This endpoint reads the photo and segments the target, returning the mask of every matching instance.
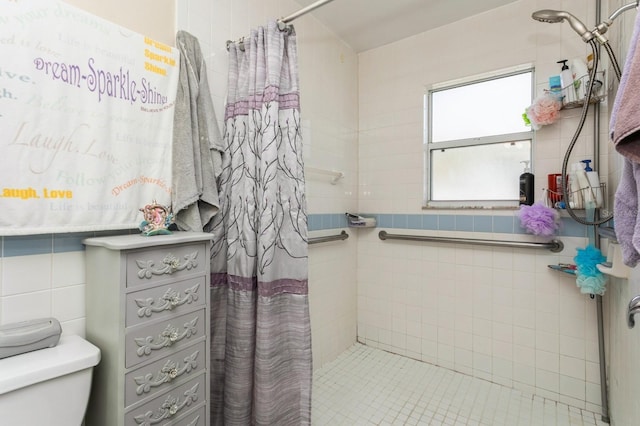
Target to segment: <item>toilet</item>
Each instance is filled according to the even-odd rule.
[[[82,424],[90,394],[93,368],[100,362],[100,350],[91,343],[76,335],[67,336],[63,334],[55,347],[38,350],[0,359],[0,423],[4,425],[37,426],[78,426]]]

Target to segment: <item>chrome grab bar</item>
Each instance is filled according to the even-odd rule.
[[[309,245],[314,244],[333,241],[339,240],[343,240],[348,239],[349,235],[346,231],[342,230],[340,234],[320,237],[309,238],[308,243]]]
[[[635,327],[635,321],[634,316],[636,313],[640,313],[640,295],[636,295],[630,302],[628,308],[627,320],[627,324],[630,329]]]
[[[495,246],[501,247],[524,248],[541,248],[548,249],[552,252],[557,253],[562,251],[564,247],[562,241],[554,239],[546,243],[512,241],[496,240],[472,239],[463,238],[441,237],[409,235],[395,234],[390,234],[385,231],[379,231],[379,237],[381,240],[392,239],[416,241],[426,241],[448,243],[456,243],[476,245]]]

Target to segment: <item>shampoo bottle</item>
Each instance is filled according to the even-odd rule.
[[[603,201],[603,196],[600,182],[598,173],[591,168],[590,165],[591,160],[582,160],[581,162],[585,164],[585,170],[589,185],[595,197],[595,201],[596,207],[602,207]]]
[[[563,104],[571,103],[576,101],[576,92],[574,87],[574,83],[573,76],[570,69],[566,64],[567,60],[562,60],[557,62],[562,64],[561,72],[560,77],[561,75],[562,88],[564,97],[563,98]]]
[[[529,161],[520,161],[525,164],[524,172],[520,175],[519,180],[519,205],[532,205],[534,201],[534,175],[530,172]]]
[[[586,207],[593,202],[593,194],[590,187],[586,172],[580,163],[572,163],[571,186],[572,194],[574,197],[574,205],[570,207],[581,209]]]

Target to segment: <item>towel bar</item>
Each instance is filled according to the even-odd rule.
[[[340,234],[320,237],[309,238],[308,243],[309,245],[314,244],[326,242],[339,240],[343,240],[348,239],[349,235],[346,231],[342,230]]]
[[[335,170],[331,170],[320,168],[305,166],[305,172],[327,175],[331,176],[330,184],[335,185],[339,182],[338,181],[345,177],[344,172]]]
[[[518,248],[541,248],[548,249],[552,252],[557,253],[562,251],[564,247],[562,241],[554,239],[546,243],[527,242],[496,240],[473,239],[446,237],[423,236],[394,234],[390,234],[385,231],[379,231],[379,237],[381,240],[392,239],[418,241],[425,241],[449,243],[454,243],[491,246]]]

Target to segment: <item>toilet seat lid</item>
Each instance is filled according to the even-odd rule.
[[[0,395],[34,384],[92,367],[98,364],[100,360],[100,350],[91,343],[76,335],[67,335],[63,334],[57,346],[34,351],[6,358],[0,360]]]

